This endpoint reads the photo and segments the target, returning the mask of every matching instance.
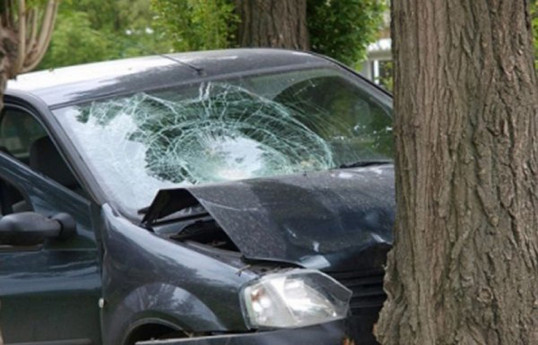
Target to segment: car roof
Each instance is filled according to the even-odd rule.
[[[145,90],[159,89],[201,80],[230,77],[237,75],[268,72],[269,71],[335,65],[327,59],[304,52],[276,49],[235,49],[169,54],[94,63],[35,72],[19,75],[16,80],[9,81],[6,94],[20,94],[21,91],[30,93],[39,98],[52,108],[56,108],[70,104],[81,103],[102,98]]]

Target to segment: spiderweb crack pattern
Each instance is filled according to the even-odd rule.
[[[173,101],[160,98],[144,93],[139,93],[131,97],[93,103],[80,113],[78,120],[82,122],[93,121],[100,126],[107,127],[107,131],[115,131],[118,144],[126,140],[141,143],[145,149],[145,168],[148,174],[162,181],[194,184],[292,173],[328,169],[334,165],[331,149],[326,141],[298,120],[302,116],[297,109],[292,109],[235,85],[215,82],[209,82],[200,85],[196,96]],[[120,117],[130,117],[130,129],[120,128]]]

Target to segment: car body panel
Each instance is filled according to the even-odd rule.
[[[242,285],[257,276],[249,272],[242,272],[242,267],[230,265],[192,250],[140,228],[114,213],[108,205],[102,207],[102,224],[104,237],[103,296],[105,300],[105,306],[102,311],[103,331],[106,339],[105,344],[120,344],[123,336],[129,325],[144,317],[162,318],[165,314],[168,321],[172,320],[182,329],[200,333],[231,330],[240,331],[247,331],[243,318],[239,301],[239,290]]]
[[[182,53],[105,62],[85,65],[84,71],[76,67],[32,73],[31,76],[20,75],[16,81],[9,81],[8,89],[28,91],[43,100],[53,109],[68,104],[97,99],[119,94],[128,94],[143,90],[160,89],[183,83],[195,82],[204,79],[213,79],[225,76],[229,77],[247,70],[273,71],[282,68],[286,69],[309,66],[336,66],[325,59],[306,53],[274,49],[233,49],[224,51],[211,51]]]
[[[100,330],[97,303],[100,296],[101,278],[98,259],[96,242],[89,213],[89,203],[82,198],[33,172],[19,162],[4,154],[0,154],[0,176],[27,192],[36,212],[51,216],[61,211],[69,213],[77,222],[77,236],[66,242],[50,242],[40,246],[22,249],[8,246],[0,246],[0,297],[2,304],[0,323],[2,327],[4,339],[8,344],[22,342],[63,340],[84,338],[91,343],[100,343]],[[80,313],[81,308],[87,312]],[[51,314],[51,310],[59,311]],[[61,334],[59,339],[56,334]]]
[[[319,265],[314,268],[338,271],[349,269],[340,265],[337,259],[344,252],[357,254],[380,244],[392,245],[392,225],[394,221],[394,193],[392,164],[370,167],[327,171],[269,178],[262,178],[222,183],[190,186],[183,189],[160,191],[144,219],[148,224],[160,217],[200,203],[230,237],[246,258],[258,260],[270,260],[288,262],[303,266]]]
[[[346,344],[346,338],[347,327],[343,321],[333,321],[325,324],[290,330],[281,330],[266,332],[261,332],[242,334],[220,335],[216,336],[195,338],[173,339],[158,341],[148,341],[136,343],[138,345],[250,345],[254,344],[263,345],[296,345],[300,344],[317,345],[339,345]],[[352,343],[349,339],[348,343]]]

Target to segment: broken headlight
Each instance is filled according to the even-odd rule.
[[[306,326],[341,319],[346,317],[352,292],[332,278],[316,270],[296,269],[284,273],[268,274],[250,283],[242,289],[242,296],[245,318],[250,328],[290,328]]]

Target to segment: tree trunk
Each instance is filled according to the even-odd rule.
[[[271,47],[304,50],[309,50],[309,43],[306,22],[306,0],[236,0],[236,7],[241,19],[238,29],[238,44],[242,47]]]
[[[381,344],[446,344],[523,345],[538,344],[538,87],[534,66],[528,0],[430,0],[392,0],[395,71],[395,108],[397,217],[394,250],[389,254],[385,285],[388,296],[376,328],[376,334]]]
[[[0,27],[0,111],[3,107],[3,97],[6,86],[8,79],[15,77],[15,73],[17,58],[17,50],[18,48],[16,40],[16,35],[12,30]]]

